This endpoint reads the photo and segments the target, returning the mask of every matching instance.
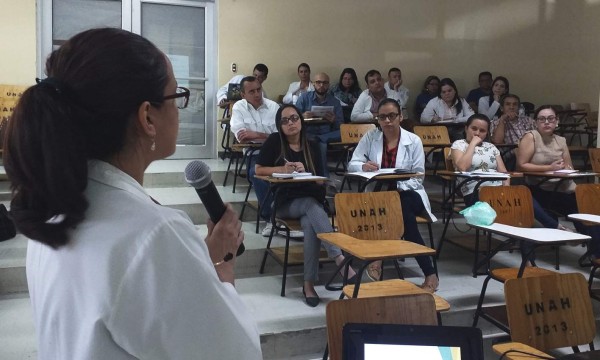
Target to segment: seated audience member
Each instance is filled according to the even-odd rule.
[[[519,111],[520,107],[520,100],[518,96],[513,94],[506,94],[500,100],[501,107],[500,108],[501,112],[499,117],[495,117],[491,122],[491,142],[495,144],[518,144],[520,138],[527,132],[535,129],[535,124],[534,120]],[[516,164],[516,150],[512,151],[504,155],[506,166],[510,171],[514,171]]]
[[[312,81],[311,83],[310,75],[311,71],[309,65],[305,63],[301,63],[298,67],[297,71],[300,81],[292,82],[289,87],[288,90],[283,99],[283,104],[295,104],[300,96],[304,93],[315,90]]]
[[[365,76],[365,80],[367,84],[367,89],[362,92],[356,102],[351,114],[351,122],[361,122],[372,121],[377,113],[378,106],[380,102],[387,98],[398,100],[397,96],[397,92],[391,91],[386,91],[385,89],[383,80],[379,71],[375,70],[369,70]]]
[[[502,96],[509,93],[509,83],[507,79],[503,76],[499,76],[494,79],[492,86],[492,93],[487,96],[481,97],[478,104],[478,110],[477,112],[485,115],[491,119],[500,114],[500,100]]]
[[[421,115],[421,123],[434,123],[438,122],[451,123],[465,123],[470,116],[474,114],[473,110],[470,108],[465,99],[460,97],[455,83],[450,78],[445,78],[440,81],[441,89],[440,94],[435,98],[429,101]],[[462,128],[454,127],[449,127],[448,130],[451,141],[463,138],[464,133]]]
[[[217,104],[222,107],[225,103],[227,99],[227,95],[228,89],[230,84],[240,84],[245,75],[236,75],[226,84],[221,87],[218,91],[216,96],[217,100]],[[262,88],[262,83],[267,80],[268,72],[268,67],[265,65],[260,63],[255,65],[252,76],[256,78],[260,83]],[[262,89],[262,97],[267,98],[266,92]]]
[[[425,80],[421,93],[417,96],[415,106],[415,118],[419,119],[428,102],[439,95],[440,79],[436,76],[430,74]]]
[[[329,170],[327,164],[327,144],[330,142],[337,142],[341,141],[340,128],[340,124],[343,123],[343,115],[341,105],[338,99],[328,92],[329,88],[330,80],[328,75],[324,73],[318,73],[315,77],[315,90],[307,92],[300,97],[296,105],[305,118],[310,118],[315,117],[312,111],[313,106],[329,106],[333,107],[333,111],[326,112],[322,117],[329,123],[325,124],[307,126],[306,130],[306,134],[311,141],[317,141],[320,147],[321,161],[324,176],[329,178]]]
[[[350,122],[351,112],[355,103],[360,95],[362,90],[360,88],[355,70],[351,68],[345,68],[340,75],[339,82],[331,87],[329,91],[331,94],[339,100],[342,106],[342,110],[344,117],[344,122]]]
[[[483,114],[473,114],[467,121],[465,127],[466,138],[454,141],[451,148],[451,155],[452,161],[456,170],[466,172],[470,172],[478,170],[482,171],[499,172],[507,172],[499,150],[491,143],[485,141],[487,137],[490,123],[489,118]],[[474,192],[475,182],[471,181],[463,184],[461,191],[466,206],[472,206],[478,199],[478,194]],[[502,185],[502,181],[486,181],[480,186],[498,186]],[[503,185],[510,185],[508,178]]]
[[[241,89],[242,99],[234,104],[230,123],[231,127],[231,131],[240,143],[264,142],[270,134],[277,131],[275,123],[275,118],[279,105],[273,101],[262,97],[262,89],[260,81],[254,77],[245,77],[241,82]],[[254,152],[254,156],[249,157],[247,167],[249,180],[252,182],[259,204],[267,204],[261,208],[261,217],[266,220],[270,219],[272,198],[270,198],[265,202],[270,189],[267,182],[255,178],[255,164],[258,156],[258,152]],[[261,234],[269,237],[271,229],[270,221]],[[301,234],[295,232],[293,237],[301,237]]]
[[[348,167],[348,172],[365,171],[375,171],[381,168],[399,168],[415,172],[424,173],[425,159],[424,152],[421,140],[418,136],[401,128],[400,124],[403,120],[401,108],[397,101],[393,99],[385,99],[378,106],[376,119],[381,129],[372,130],[365,134],[358,143]],[[429,200],[423,186],[423,176],[418,176],[406,180],[398,181],[396,185],[401,198],[402,214],[405,230],[404,239],[424,245],[416,220],[417,215],[427,216],[433,221],[437,220],[431,212]],[[421,287],[426,290],[432,292],[437,290],[439,282],[435,272],[431,258],[427,256],[417,256],[416,259],[425,276],[425,280]],[[367,270],[369,278],[376,281],[381,279],[381,262],[373,262]]]
[[[315,290],[314,283],[318,280],[319,258],[321,246],[326,249],[329,257],[339,266],[344,259],[340,249],[318,239],[317,234],[321,233],[334,232],[329,219],[323,207],[325,196],[325,190],[323,184],[313,183],[290,184],[280,190],[278,200],[276,205],[277,217],[299,219],[304,233],[304,274],[303,293],[307,304],[312,307],[319,305],[320,299]],[[291,104],[282,106],[277,112],[275,120],[278,132],[270,135],[265,142],[256,164],[256,174],[269,176],[275,173],[310,172],[318,175],[322,175],[320,162],[319,147],[311,145],[307,138],[304,120],[300,112]],[[348,274],[350,284],[355,282],[355,272],[351,267]]]
[[[488,117],[483,114],[475,114],[468,118],[465,128],[466,138],[455,141],[452,145],[451,157],[456,170],[470,172],[474,171],[507,172],[499,150],[492,144],[486,141],[490,125],[490,121]],[[535,219],[537,220],[545,227],[551,228],[566,229],[544,211],[540,205],[533,199],[533,206]],[[463,184],[461,191],[466,206],[471,206],[480,200],[478,193],[474,191],[476,184],[475,180]],[[491,186],[510,185],[510,179],[503,181],[487,181],[482,183],[481,186]],[[532,247],[527,242],[521,242],[522,254],[531,251]],[[529,260],[534,260],[534,254],[530,255]]]
[[[521,171],[540,172],[573,169],[571,158],[565,138],[554,134],[559,119],[554,108],[550,105],[543,105],[535,111],[536,129],[526,133],[520,140],[517,155],[517,169]],[[578,213],[575,193],[576,183],[572,180],[561,181],[557,188],[558,179],[550,180],[538,185],[540,179],[526,177],[526,182],[528,183],[534,199],[544,208],[564,216],[574,213]],[[590,235],[593,239],[589,244],[589,251],[597,260],[600,255],[600,226],[586,226],[579,222],[575,222],[574,225],[578,232]]]
[[[395,96],[393,98],[397,99],[403,109],[406,109],[408,101],[409,95],[409,89],[403,85],[402,74],[400,68],[392,67],[388,72],[388,81],[384,85],[386,92],[395,92]]]
[[[491,72],[485,71],[480,73],[478,77],[479,87],[471,90],[468,94],[467,99],[468,103],[475,112],[478,112],[478,108],[479,100],[481,97],[490,95],[491,91],[491,86],[493,78]]]

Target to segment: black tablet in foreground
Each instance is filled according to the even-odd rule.
[[[396,359],[441,360],[480,360],[484,358],[483,351],[483,342],[481,330],[477,328],[467,327],[439,326],[387,324],[363,324],[349,323],[344,326],[343,333],[343,360],[379,360]]]

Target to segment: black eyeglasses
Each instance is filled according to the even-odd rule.
[[[554,123],[559,119],[555,116],[551,115],[547,117],[541,116],[540,116],[535,119],[540,123],[547,123],[545,122],[552,124]]]
[[[391,113],[387,114],[380,114],[374,118],[378,121],[384,121],[387,119],[391,120],[389,121],[393,121],[401,114],[395,113]]]
[[[283,125],[287,125],[290,123],[294,123],[298,122],[299,119],[300,121],[300,117],[297,115],[292,115],[292,116],[285,118],[287,117],[282,117],[281,120],[281,124]]]
[[[313,82],[317,85],[328,85],[331,83],[328,81],[317,80]]]
[[[177,87],[176,92],[175,94],[163,97],[163,100],[175,99],[175,102],[178,109],[184,109],[188,106],[190,94],[190,90],[184,87]]]

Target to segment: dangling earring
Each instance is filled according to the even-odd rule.
[[[156,147],[156,143],[155,143],[154,139],[153,139],[150,149],[151,151],[155,151]]]

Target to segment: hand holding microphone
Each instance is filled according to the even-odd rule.
[[[209,215],[210,219],[215,225],[214,227],[209,224],[209,240],[224,241],[231,241],[231,238],[219,239],[211,236],[214,229],[220,228],[220,225],[228,226],[230,230],[237,230],[237,234],[226,235],[235,237],[236,244],[239,242],[236,256],[240,256],[245,250],[244,244],[240,242],[243,238],[243,232],[241,232],[241,224],[230,205],[226,208],[211,178],[211,171],[207,164],[198,160],[190,162],[186,167],[185,172],[186,181],[195,189],[206,209]],[[227,253],[223,260],[228,261],[233,258],[233,253]],[[225,224],[218,224],[222,217]],[[235,223],[235,226],[231,227],[231,223]],[[220,262],[212,260],[217,264]]]

